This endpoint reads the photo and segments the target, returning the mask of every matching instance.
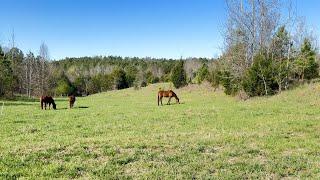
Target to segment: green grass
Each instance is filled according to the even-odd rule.
[[[247,101],[240,101],[236,98],[227,96],[220,92],[216,92],[200,87],[185,88],[176,91],[183,104],[158,107],[156,101],[156,93],[159,87],[168,85],[158,84],[138,90],[131,89],[104,93],[82,98],[78,98],[74,109],[67,109],[67,99],[56,99],[58,110],[42,111],[38,102],[6,102],[3,113],[0,117],[0,178],[104,178],[113,179],[117,178],[182,179],[200,178],[204,179],[215,178],[228,179],[251,178],[273,179],[284,178],[320,178],[320,84],[308,85],[272,97],[254,98]]]

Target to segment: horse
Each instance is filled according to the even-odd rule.
[[[52,106],[55,111],[56,109],[56,105],[52,97],[50,96],[41,96],[40,98],[41,108],[43,111],[43,105],[46,111],[47,105],[48,104],[49,106],[49,110],[52,103]]]
[[[74,95],[70,95],[68,96],[69,100],[69,107],[70,109],[73,108],[74,104],[76,100],[76,97]]]
[[[158,105],[159,107],[159,103],[160,101],[162,106],[162,98],[165,97],[169,97],[169,99],[167,105],[170,105],[171,98],[173,97],[177,100],[175,101],[180,104],[179,99],[175,93],[171,90],[167,91],[160,90],[158,93]]]

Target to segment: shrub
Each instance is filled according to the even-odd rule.
[[[129,88],[130,87],[134,86],[135,81],[137,78],[138,70],[135,66],[131,65],[132,66],[127,67],[125,73],[126,71],[126,79],[128,83]]]
[[[124,89],[129,87],[129,83],[127,82],[126,75],[125,71],[122,69],[115,69],[112,74],[114,81],[114,82],[116,89]]]
[[[64,79],[62,79],[58,81],[57,86],[55,90],[57,95],[66,95],[74,93],[76,90],[75,88],[71,83]]]
[[[214,88],[218,88],[220,84],[220,72],[218,70],[214,70],[209,74],[209,78],[208,79],[211,84]]]
[[[202,66],[198,71],[196,76],[197,82],[198,83],[200,84],[201,83],[205,80],[208,80],[209,78],[209,73],[208,66],[205,64],[202,65]]]
[[[147,82],[143,81],[142,81],[140,86],[142,87],[146,87],[147,86]]]
[[[261,55],[258,55],[258,56],[254,58],[254,62],[252,66],[248,69],[243,79],[243,83],[242,83],[244,91],[250,96],[254,96],[271,95],[275,94],[277,91],[279,86],[278,85],[274,78],[277,73],[275,68],[273,68],[272,60]]]
[[[236,95],[237,93],[241,88],[241,80],[237,78],[230,73],[230,71],[226,70],[224,71],[219,71],[219,73],[218,73],[220,77],[219,79],[219,83],[225,88],[224,91],[227,95]]]

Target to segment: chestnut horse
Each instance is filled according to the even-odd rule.
[[[76,101],[76,97],[74,95],[70,95],[69,98],[69,107],[70,109],[73,108],[75,101]]]
[[[163,91],[161,89],[158,93],[158,105],[159,107],[159,103],[160,101],[162,106],[162,98],[165,97],[169,97],[168,103],[166,104],[170,105],[171,98],[173,97],[177,100],[175,101],[180,104],[179,99],[175,93],[171,90],[167,91]]]
[[[50,96],[42,96],[40,97],[41,109],[43,109],[43,105],[46,111],[47,105],[49,105],[49,110],[52,103],[53,110],[54,109],[56,109],[56,105],[52,97]]]

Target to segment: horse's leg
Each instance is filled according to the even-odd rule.
[[[51,103],[49,103],[49,111],[51,108]]]
[[[172,96],[170,96],[168,101],[167,105],[170,105],[170,103]]]
[[[47,107],[47,103],[45,103],[45,111]]]
[[[160,97],[161,105],[163,105],[162,101],[163,97]]]

